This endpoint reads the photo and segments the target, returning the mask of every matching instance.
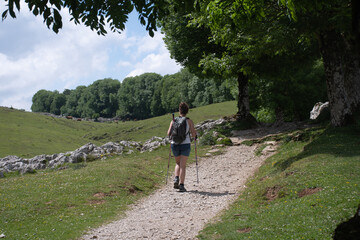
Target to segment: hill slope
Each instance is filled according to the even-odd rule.
[[[113,123],[100,123],[84,121],[76,121],[51,117],[29,112],[24,112],[12,109],[0,107],[0,158],[9,155],[15,155],[28,158],[41,154],[50,154],[71,151],[89,142],[99,145],[103,144],[109,141],[115,141],[128,140],[143,141],[155,136],[165,136],[169,123],[172,118],[171,114],[144,120],[136,121]],[[196,123],[210,118],[215,119],[228,115],[236,113],[236,101],[231,101],[197,108],[190,110],[189,116]]]

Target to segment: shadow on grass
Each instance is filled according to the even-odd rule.
[[[204,196],[217,197],[230,195],[234,195],[236,193],[229,193],[228,191],[222,192],[224,193],[212,192],[207,192],[203,191],[191,190],[193,191],[188,191],[186,192],[196,194]]]
[[[360,239],[360,205],[357,211],[353,217],[347,221],[342,223],[336,227],[333,238],[335,240],[351,240]]]
[[[360,156],[360,148],[357,146],[360,146],[360,127],[355,125],[346,127],[338,128],[328,128],[325,132],[310,143],[304,147],[304,149],[301,153],[294,157],[292,157],[276,163],[274,166],[280,170],[283,171],[290,167],[293,163],[305,158],[318,154],[328,154],[332,155],[336,157],[347,157]]]

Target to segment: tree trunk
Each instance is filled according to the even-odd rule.
[[[238,74],[237,81],[238,79],[238,97],[237,108],[238,106],[237,118],[240,119],[244,120],[248,118],[250,114],[249,99],[248,79],[248,77],[241,72]]]
[[[353,116],[359,108],[360,104],[360,56],[357,50],[357,43],[353,39],[347,38],[343,35],[334,31],[328,31],[320,34],[320,49],[322,54],[327,82],[327,89],[330,107],[332,125],[337,126],[343,126],[348,124],[353,120]]]

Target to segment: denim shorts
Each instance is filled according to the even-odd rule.
[[[180,145],[175,144],[171,144],[171,148],[174,156],[177,157],[181,155],[184,156],[188,156],[190,155],[191,147],[190,143],[188,144],[178,144]]]

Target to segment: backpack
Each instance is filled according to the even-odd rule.
[[[173,140],[175,144],[180,144],[185,140],[188,133],[186,131],[187,123],[187,119],[189,118],[183,117],[176,117],[173,122],[172,128],[171,131],[171,139]]]

